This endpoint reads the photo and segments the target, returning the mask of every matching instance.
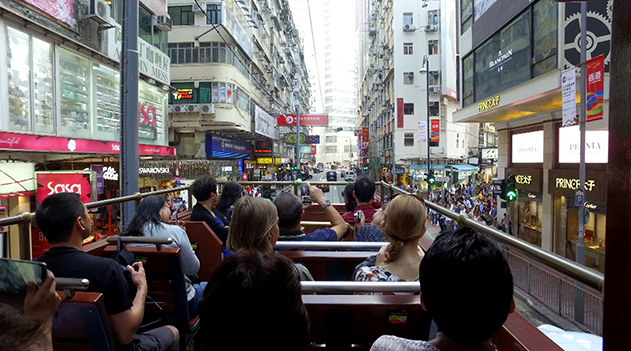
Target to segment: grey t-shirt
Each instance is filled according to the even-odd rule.
[[[383,335],[376,340],[371,347],[370,351],[441,351],[430,344],[429,342],[420,340],[412,340],[398,337],[390,335]]]

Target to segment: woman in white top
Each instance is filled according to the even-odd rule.
[[[426,231],[427,219],[427,212],[422,198],[415,194],[399,194],[388,204],[380,225],[389,243],[380,250],[376,257],[374,265],[367,265],[359,267],[355,274],[355,281],[413,281],[418,280],[418,269],[424,254],[419,245],[419,241]]]
[[[166,223],[169,221],[171,214],[170,208],[164,197],[157,195],[152,195],[143,199],[140,204],[124,235],[131,236],[139,236],[159,238],[172,238],[173,244],[169,246],[180,248],[182,265],[189,307],[189,312],[192,316],[196,314],[198,305],[207,282],[202,282],[198,284],[192,284],[189,276],[196,274],[200,267],[200,263],[192,248],[189,238],[185,230],[181,227]],[[138,246],[146,246],[146,244],[132,244]]]

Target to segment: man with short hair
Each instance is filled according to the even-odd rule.
[[[35,217],[37,225],[50,244],[50,250],[35,260],[47,263],[48,269],[58,277],[88,279],[90,283],[88,291],[103,293],[105,308],[111,321],[112,331],[120,349],[127,350],[177,350],[179,333],[177,329],[170,325],[150,330],[141,334],[136,334],[138,328],[143,319],[147,292],[147,285],[145,273],[142,263],[138,262],[124,267],[112,259],[90,255],[83,251],[82,241],[91,234],[91,221],[87,209],[76,193],[58,193],[48,197],[39,204]],[[132,293],[123,273],[129,272],[136,291]]]
[[[278,195],[273,202],[277,208],[279,220],[279,241],[334,241],[341,240],[348,230],[348,226],[339,213],[324,196],[322,190],[307,183],[309,190],[309,196],[311,201],[317,203],[325,213],[328,219],[332,224],[331,228],[318,229],[308,234],[300,229],[300,223],[304,210],[301,200],[294,194],[285,192]]]
[[[438,235],[421,262],[419,270],[419,280],[421,288],[421,305],[430,315],[436,324],[439,331],[435,339],[428,341],[411,340],[389,335],[380,336],[371,347],[371,351],[403,351],[422,350],[426,351],[469,350],[489,351],[497,350],[491,339],[502,326],[510,313],[514,312],[515,306],[513,298],[513,277],[507,262],[498,246],[483,235],[469,228],[463,228],[453,232],[448,232]]]
[[[353,212],[345,212],[342,216],[345,222],[354,225],[355,221],[354,217],[356,212],[361,210],[365,218],[365,222],[371,222],[374,214],[383,204],[373,196],[376,188],[375,183],[369,176],[363,175],[355,179],[354,186],[353,196],[356,200],[357,204]]]

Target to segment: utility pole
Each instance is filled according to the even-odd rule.
[[[139,121],[138,114],[138,81],[139,77],[138,64],[138,0],[124,1],[122,31],[123,31],[120,90],[121,112],[121,122],[120,139],[121,143],[120,160],[121,180],[120,187],[122,196],[132,195],[139,191],[139,163],[138,140]],[[128,201],[121,204],[121,230],[126,227],[135,214],[135,202]]]

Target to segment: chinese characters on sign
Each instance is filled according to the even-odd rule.
[[[430,146],[436,147],[439,146],[440,123],[440,119],[432,119],[430,123]]]
[[[404,99],[402,98],[398,98],[397,101],[397,128],[403,128],[404,126],[404,122],[403,118],[404,112]]]
[[[563,71],[561,76],[562,90],[562,117],[563,121],[561,125],[566,126],[577,124],[576,111],[576,72],[574,67]]]
[[[300,115],[300,126],[328,126],[328,114],[306,114],[304,115]],[[277,124],[280,126],[296,126],[297,123],[296,118],[296,114],[287,114],[283,115],[277,115]]]
[[[602,54],[596,57],[587,61],[586,62],[587,89],[586,90],[586,121],[589,122],[599,120],[603,118],[604,98],[604,58]]]

